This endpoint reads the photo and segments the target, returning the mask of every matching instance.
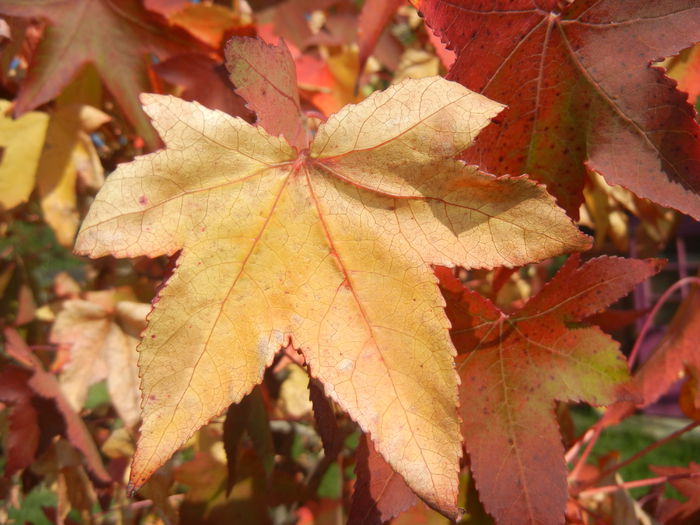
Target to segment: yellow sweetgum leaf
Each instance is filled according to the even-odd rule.
[[[145,107],[167,148],[122,165],[106,181],[81,227],[75,250],[93,257],[179,254],[177,268],[157,297],[139,348],[143,426],[132,468],[132,487],[139,487],[195,431],[253,389],[280,348],[290,343],[304,354],[311,374],[322,382],[328,395],[349,413],[373,439],[378,451],[420,497],[446,514],[456,515],[457,475],[461,444],[457,411],[457,381],[447,320],[431,264],[489,267],[522,264],[586,247],[588,243],[543,189],[525,178],[491,177],[452,158],[467,147],[502,106],[445,79],[407,80],[340,111],[320,126],[308,150],[299,151],[245,121],[169,96],[143,95]]]
[[[43,145],[49,120],[48,114],[40,112],[30,112],[17,119],[13,119],[5,113],[12,107],[10,101],[0,100],[0,209],[10,209],[26,201],[34,188],[36,171]]]
[[[109,121],[111,117],[98,109],[87,105],[71,104],[59,106],[51,117],[46,134],[45,146],[38,165],[36,177],[38,191],[45,220],[55,232],[58,242],[65,246],[72,246],[79,223],[79,216],[77,208],[76,183],[80,175],[87,186],[97,190],[105,179],[99,157],[88,134]]]
[[[137,355],[136,348],[139,334],[144,328],[149,305],[130,301],[117,301],[114,291],[92,292],[84,299],[75,298],[64,301],[52,327],[50,340],[58,345],[59,353],[58,361],[62,362],[59,380],[62,392],[73,409],[79,412],[84,406],[90,385],[106,378],[108,391],[113,404],[126,426],[133,427],[139,421],[139,401]]]

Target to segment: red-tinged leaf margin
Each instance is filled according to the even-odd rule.
[[[81,418],[75,412],[62,394],[56,378],[51,374],[45,371],[42,364],[29,348],[16,330],[6,327],[3,331],[7,354],[34,372],[28,382],[28,386],[39,396],[53,400],[64,419],[66,428],[66,435],[71,444],[83,453],[87,467],[97,484],[106,486],[112,483],[111,477],[105,469],[98,450],[89,432]]]
[[[384,459],[376,450],[371,440],[367,434],[363,434],[356,455],[356,479],[351,507],[349,512],[348,523],[355,525],[381,525],[418,503],[418,499],[402,478]]]
[[[553,400],[582,401],[602,405],[631,395],[624,385],[626,367],[616,343],[596,327],[572,325],[599,311],[630,291],[633,286],[657,272],[664,263],[658,260],[628,260],[612,257],[599,257],[579,267],[579,255],[573,255],[549,283],[519,311],[508,316],[485,298],[465,288],[449,269],[437,268],[452,327],[451,334],[458,351],[458,368],[462,382],[460,389],[462,431],[480,497],[486,508],[502,525],[556,525],[563,522],[567,491],[564,452],[553,411]]]

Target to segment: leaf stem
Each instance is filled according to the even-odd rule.
[[[575,440],[574,444],[566,451],[565,455],[565,459],[566,463],[572,463],[583,445],[589,442],[592,437],[594,431],[594,427],[590,426],[581,436]]]
[[[602,479],[628,465],[659,447],[673,440],[696,427],[700,426],[700,421],[694,421],[662,439],[653,443],[621,462],[616,464],[600,473],[593,479],[574,492],[582,493],[597,483]]]
[[[638,355],[641,344],[647,332],[651,327],[653,320],[660,309],[667,301],[674,292],[679,288],[692,283],[700,286],[700,277],[696,277],[685,277],[679,280],[666,290],[658,300],[644,322],[633,348],[628,359],[628,369],[632,370],[633,367]]]
[[[660,484],[678,479],[683,479],[699,477],[700,476],[700,472],[687,472],[689,473],[684,473],[645,479],[604,486],[586,490],[578,493],[578,497],[585,497],[597,494],[604,494],[614,492],[619,490],[628,489]]]
[[[99,519],[106,517],[115,512],[125,511],[136,512],[140,510],[148,509],[153,506],[158,506],[157,503],[150,499],[142,500],[131,502],[121,505],[115,506],[94,515],[93,517]],[[180,493],[178,494],[174,494],[167,497],[168,503],[176,507],[184,501],[185,495]]]
[[[590,437],[587,445],[583,453],[570,473],[570,478],[577,479],[591,452],[599,437],[602,430],[602,427],[599,420],[587,433],[592,431],[593,433]],[[584,436],[583,442],[586,438],[585,434]]]

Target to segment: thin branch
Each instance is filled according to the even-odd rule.
[[[579,491],[580,492],[596,484],[602,479],[628,465],[652,451],[673,440],[685,433],[700,425],[700,421],[693,421],[684,427],[670,434],[664,438],[651,444],[623,461],[612,466],[601,473],[594,479],[583,486]]]
[[[688,284],[692,283],[700,285],[700,277],[686,277],[676,282],[663,293],[656,303],[644,322],[628,360],[628,370],[632,369],[637,358],[641,344],[647,332],[651,327],[653,320],[660,309],[677,289],[683,287]]]
[[[667,482],[673,481],[677,479],[685,479],[699,477],[700,475],[700,471],[692,472],[659,477],[627,482],[590,489],[578,493],[578,497],[585,497],[597,494],[603,494],[615,492],[619,490],[623,490],[661,484]]]
[[[572,470],[570,474],[570,479],[577,479],[590,454],[598,439],[602,430],[602,426],[599,424],[600,420],[589,430],[593,430],[593,434],[590,439],[583,453],[579,459],[577,463]]]
[[[125,511],[136,512],[140,510],[148,509],[153,506],[157,505],[152,499],[145,499],[143,500],[135,501],[113,507],[94,515],[93,517],[99,519],[105,517],[114,512]],[[185,494],[174,494],[167,497],[170,504],[174,506],[181,504],[185,497]]]
[[[581,448],[584,444],[588,443],[593,436],[594,432],[594,426],[591,426],[578,438],[565,454],[565,459],[566,463],[572,463],[574,459],[578,454]]]

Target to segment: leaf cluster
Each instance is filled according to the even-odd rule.
[[[268,523],[272,524],[495,523],[500,525],[693,524],[700,515],[697,463],[656,454],[682,435],[693,442],[700,424],[698,251],[700,208],[700,129],[694,103],[700,89],[700,8],[694,0],[635,1],[329,0],[204,1],[166,0],[5,0],[0,3],[0,394],[0,521],[44,523]],[[607,450],[605,438],[632,421],[659,422],[651,414],[661,409],[671,429],[643,449]],[[627,466],[653,461],[648,477],[627,478]]]

